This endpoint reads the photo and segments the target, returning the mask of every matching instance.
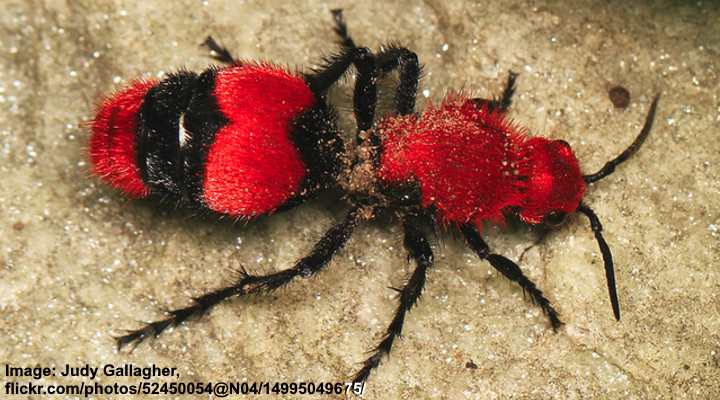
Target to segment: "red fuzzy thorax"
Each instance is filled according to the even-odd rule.
[[[584,182],[574,155],[566,143],[538,137],[528,138],[499,111],[492,111],[486,106],[477,106],[473,101],[461,96],[447,98],[438,106],[431,106],[420,116],[393,116],[385,119],[377,126],[384,142],[379,177],[388,184],[402,184],[414,181],[419,185],[423,208],[434,207],[438,216],[443,222],[457,224],[472,223],[479,227],[485,222],[502,223],[507,212],[513,210],[527,223],[539,224],[550,211],[572,212],[576,210],[584,192]]]
[[[207,156],[203,192],[204,201],[209,208],[217,212],[237,217],[249,218],[273,211],[299,192],[307,172],[300,153],[291,138],[293,119],[315,103],[315,97],[303,79],[278,67],[265,64],[244,64],[218,70],[214,94],[220,110],[230,122],[218,131]]]
[[[92,135],[90,141],[89,151],[92,164],[92,171],[113,187],[122,191],[132,198],[139,198],[147,196],[150,190],[144,183],[137,165],[136,152],[136,137],[137,121],[136,117],[146,94],[158,82],[154,81],[137,81],[127,88],[106,99],[99,107],[95,118],[91,124]]]
[[[431,106],[420,116],[388,117],[378,126],[383,140],[383,151],[381,161],[380,178],[389,183],[402,183],[413,179],[420,185],[423,207],[434,206],[438,215],[444,222],[460,224],[471,222],[479,225],[486,221],[500,222],[504,219],[503,210],[521,205],[523,183],[517,179],[519,161],[514,150],[524,139],[500,113],[477,107],[469,100],[461,97],[446,99],[440,106]]]

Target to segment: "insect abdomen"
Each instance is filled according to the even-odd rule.
[[[198,172],[186,169],[185,155],[198,150],[193,146],[184,128],[185,120],[191,101],[196,93],[203,90],[198,74],[182,71],[178,73],[172,74],[148,91],[138,112],[136,133],[137,149],[136,159],[144,182],[154,191],[173,198],[190,198],[186,176]]]
[[[228,123],[217,131],[214,141],[207,154],[203,187],[203,198],[208,207],[218,212],[235,216],[250,217],[271,212],[299,193],[306,175],[306,168],[299,150],[291,137],[294,119],[315,104],[315,97],[303,79],[278,68],[265,65],[250,65],[219,70],[214,91],[220,112],[228,118]]]
[[[93,123],[90,150],[94,171],[114,187],[133,197],[144,197],[152,193],[235,217],[249,218],[271,212],[282,205],[300,191],[307,174],[301,151],[292,140],[293,121],[316,103],[315,97],[302,78],[274,66],[245,64],[221,69],[211,68],[199,75],[189,72],[174,73],[162,81],[138,82],[108,99],[101,106]]]
[[[90,159],[92,163],[92,171],[113,187],[122,191],[129,196],[138,198],[147,196],[151,191],[144,181],[137,163],[136,154],[137,142],[136,138],[137,126],[137,117],[144,98],[148,91],[158,83],[154,81],[138,81],[126,89],[105,100],[100,106],[91,125],[92,133],[89,147]]]

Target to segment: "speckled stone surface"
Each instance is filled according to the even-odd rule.
[[[268,296],[227,301],[201,320],[183,326],[129,352],[116,352],[111,335],[161,316],[162,308],[183,306],[189,297],[224,283],[241,264],[253,272],[275,271],[298,259],[342,213],[342,206],[321,200],[244,226],[192,218],[188,213],[127,200],[90,175],[86,152],[89,134],[84,124],[103,95],[135,77],[156,76],[183,67],[200,70],[210,62],[198,44],[211,33],[242,58],[262,58],[289,65],[311,66],[335,48],[328,10],[342,6],[355,40],[373,48],[393,39],[415,50],[425,65],[418,106],[457,88],[483,97],[499,93],[509,68],[521,73],[512,116],[533,134],[565,139],[573,146],[586,172],[594,171],[629,144],[640,127],[653,94],[662,92],[655,128],[641,151],[610,177],[589,188],[586,198],[601,218],[615,257],[623,319],[618,323],[612,318],[599,251],[585,219],[577,216],[525,255],[521,266],[555,304],[567,325],[554,334],[539,309],[523,299],[522,291],[473,255],[456,236],[445,232],[433,241],[436,259],[419,306],[408,315],[404,337],[367,384],[366,399],[571,399],[604,398],[712,399],[720,397],[720,131],[720,7],[714,2],[523,2],[434,1],[305,3],[216,1],[5,1],[0,16],[0,313],[0,361],[16,366],[72,366],[133,363],[177,367],[180,381],[342,381],[352,374],[389,322],[396,304],[391,286],[399,286],[410,272],[397,223],[388,221],[362,227],[325,272]],[[515,260],[534,237],[526,230],[490,229],[486,236],[493,249]],[[631,95],[628,109],[614,109],[607,91],[619,84]],[[335,98],[348,125],[350,80],[336,89]],[[80,383],[81,379],[56,376],[35,383]],[[99,377],[104,384],[137,380]]]

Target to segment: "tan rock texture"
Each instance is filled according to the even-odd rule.
[[[117,353],[111,335],[161,316],[164,308],[186,305],[188,298],[226,282],[241,265],[256,273],[282,269],[309,250],[322,232],[343,214],[343,206],[322,199],[248,225],[194,218],[189,213],[143,201],[131,202],[90,175],[86,151],[89,135],[86,125],[99,99],[135,77],[157,76],[181,68],[201,70],[211,62],[198,44],[210,33],[241,57],[308,68],[335,49],[329,9],[342,7],[355,40],[372,48],[394,40],[416,51],[426,70],[419,89],[419,109],[453,89],[488,97],[501,91],[508,69],[521,73],[511,116],[533,134],[565,139],[573,146],[586,172],[593,172],[627,146],[638,132],[654,93],[663,93],[654,129],[641,151],[608,178],[590,187],[586,199],[602,219],[606,238],[614,252],[623,318],[619,323],[612,318],[599,251],[585,218],[575,215],[541,245],[527,252],[520,265],[556,305],[567,325],[554,334],[538,308],[523,299],[523,292],[467,249],[457,235],[443,231],[433,241],[436,261],[419,304],[408,316],[403,337],[367,383],[365,399],[715,399],[720,397],[720,99],[720,8],[716,2],[528,1],[487,2],[453,1],[350,2],[209,1],[5,0],[0,18],[0,316],[0,360],[13,366],[72,366],[134,363],[177,367],[179,376],[167,382],[238,381],[345,382],[382,334],[397,304],[391,286],[400,286],[414,267],[405,258],[398,221],[387,220],[361,227],[324,273],[266,296],[227,301],[208,315],[129,351]],[[515,260],[534,239],[527,229],[489,229],[485,235],[494,250]],[[351,126],[351,78],[333,92],[348,132]],[[615,109],[607,92],[620,84],[631,94],[628,109]],[[79,384],[83,379],[55,376],[35,383]],[[137,382],[128,378],[99,377],[101,384]]]

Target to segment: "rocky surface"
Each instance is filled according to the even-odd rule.
[[[175,2],[6,0],[0,18],[0,233],[0,360],[15,366],[72,366],[134,363],[177,367],[179,376],[168,381],[344,381],[385,329],[396,306],[394,287],[401,284],[412,268],[403,255],[401,232],[395,220],[362,227],[326,272],[268,296],[228,301],[208,315],[128,352],[116,352],[111,335],[161,316],[162,308],[184,306],[188,298],[224,283],[241,264],[255,273],[279,270],[309,250],[323,231],[342,215],[342,206],[319,200],[290,211],[246,225],[192,218],[189,213],[127,200],[90,175],[86,151],[89,134],[85,125],[101,97],[134,78],[156,76],[181,68],[202,69],[210,62],[198,45],[210,33],[242,57],[308,67],[335,49],[328,10],[342,6],[356,41],[374,48],[393,39],[415,50],[426,67],[418,102],[437,101],[453,88],[484,96],[500,93],[508,69],[521,73],[512,116],[532,134],[564,139],[572,145],[586,171],[594,171],[629,144],[639,129],[654,93],[663,92],[655,127],[643,149],[612,176],[589,188],[586,198],[600,216],[615,257],[623,319],[618,323],[612,318],[599,251],[585,219],[577,215],[522,258],[522,267],[556,305],[567,325],[554,334],[539,309],[523,299],[522,291],[473,255],[454,234],[443,232],[433,240],[436,262],[419,305],[408,316],[404,337],[368,383],[365,398],[516,399],[561,398],[711,399],[720,397],[720,192],[719,7],[713,2],[502,2],[439,1],[298,3],[180,0]],[[525,229],[488,229],[486,238],[496,251],[516,260],[534,237]],[[350,79],[333,95],[349,127]],[[608,93],[614,86],[623,86],[631,96],[628,108],[615,108]],[[56,376],[35,383],[81,383],[81,379]],[[100,376],[102,384],[137,380]]]

